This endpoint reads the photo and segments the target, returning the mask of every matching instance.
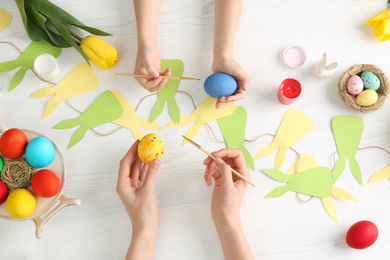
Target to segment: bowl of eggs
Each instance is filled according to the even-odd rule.
[[[344,104],[351,108],[351,109],[365,113],[369,113],[377,110],[383,106],[390,92],[390,83],[388,78],[380,68],[374,65],[368,64],[355,64],[343,73],[338,83],[339,94]]]
[[[0,122],[0,219],[17,221],[30,220],[34,221],[36,228],[35,234],[37,238],[43,238],[43,228],[47,222],[64,208],[70,205],[80,205],[80,199],[70,199],[62,194],[65,185],[66,173],[65,161],[60,151],[55,143],[46,136],[35,131],[15,128],[8,129]]]

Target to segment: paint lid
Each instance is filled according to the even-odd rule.
[[[283,53],[283,59],[286,65],[292,68],[298,68],[303,65],[306,59],[306,51],[302,48],[298,46],[290,46],[285,49]]]

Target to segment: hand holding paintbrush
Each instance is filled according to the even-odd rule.
[[[223,155],[230,159],[234,159],[233,160],[232,164],[236,164],[234,162],[235,159],[239,159],[237,156],[241,155],[243,162],[242,164],[246,166],[246,164],[244,158],[241,153],[233,155],[229,155],[229,150],[231,149],[223,149],[226,151],[221,154],[222,155]],[[196,147],[201,150],[205,153],[212,159],[215,161],[216,161],[216,157],[196,143],[190,139],[184,136],[183,137]],[[232,173],[233,173],[238,177],[247,182],[253,186],[255,186],[250,180],[237,171],[235,169],[231,168]],[[211,177],[210,172],[211,170],[215,171],[215,166],[214,169],[207,169],[205,170],[209,172],[208,173]],[[205,165],[207,160],[207,158],[205,161]],[[220,152],[223,151],[222,149]],[[247,168],[246,171],[247,173]]]

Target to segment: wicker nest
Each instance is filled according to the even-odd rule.
[[[348,69],[341,77],[338,83],[339,94],[342,100],[346,105],[352,109],[365,113],[369,113],[377,110],[383,106],[390,92],[390,83],[388,79],[380,68],[374,65],[368,64],[355,64]],[[356,96],[349,93],[347,89],[347,83],[350,77],[356,75],[360,76],[363,71],[368,71],[373,73],[379,78],[381,83],[380,88],[376,91],[378,94],[378,101],[374,104],[370,106],[363,106],[359,105],[356,101]]]

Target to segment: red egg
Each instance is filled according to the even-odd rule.
[[[39,171],[34,174],[31,181],[31,185],[34,191],[38,196],[46,198],[49,198],[54,196],[59,192],[60,188],[60,179],[53,171],[45,169]]]
[[[26,134],[21,130],[19,129],[14,128],[6,131],[1,135],[0,140],[0,152],[6,157],[10,159],[16,159],[22,156],[25,152],[26,147],[28,142]]]
[[[6,185],[1,181],[0,182],[0,204],[2,204],[6,199],[8,195],[8,189]]]
[[[370,247],[377,239],[379,231],[378,230],[377,226],[373,223],[369,221],[363,220],[365,221],[360,221],[352,225],[348,231],[346,237],[346,241],[348,245],[352,248],[357,249],[364,249]]]

